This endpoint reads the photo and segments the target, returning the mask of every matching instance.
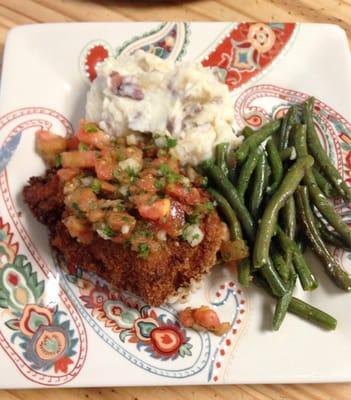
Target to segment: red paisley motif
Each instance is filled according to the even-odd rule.
[[[201,63],[205,66],[216,67],[219,77],[229,86],[230,90],[237,88],[262,71],[279,55],[293,34],[296,24],[292,23],[278,24],[251,23],[242,23],[235,27],[206,59]]]

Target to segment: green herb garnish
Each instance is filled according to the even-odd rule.
[[[113,175],[116,180],[118,180],[120,175],[120,171],[117,167],[113,172]]]
[[[162,183],[160,180],[156,180],[154,183],[154,187],[158,190],[162,190],[164,185]]]
[[[132,183],[135,183],[137,179],[137,175],[135,171],[135,170],[130,167],[127,167],[126,170],[125,170],[130,179],[131,184]]]
[[[205,207],[207,211],[212,211],[214,208],[214,206],[212,202],[207,202],[206,204],[205,202]]]
[[[101,185],[102,187],[101,183],[98,179],[94,179],[90,187],[91,187],[92,191],[97,194],[101,191]]]
[[[88,150],[88,146],[84,143],[79,143],[78,149],[79,151],[83,151],[83,152]]]
[[[150,250],[149,246],[145,243],[140,243],[138,247],[138,255],[143,258],[147,258],[150,252]]]
[[[55,167],[57,168],[61,167],[62,163],[61,162],[61,157],[58,153],[55,157]]]
[[[118,211],[125,211],[125,206],[123,204],[119,203],[116,207]]]
[[[179,181],[181,177],[178,173],[171,171],[167,174],[167,179],[168,183],[175,183]]]
[[[200,216],[199,212],[195,211],[192,214],[187,217],[187,222],[190,224],[198,224],[200,221]]]
[[[98,132],[98,129],[96,125],[92,123],[86,123],[84,127],[85,131],[89,133],[93,133]]]
[[[115,232],[113,230],[109,225],[105,225],[102,230],[102,233],[106,236],[110,238],[115,236]]]
[[[166,164],[161,164],[158,169],[162,175],[165,175],[169,174],[170,170],[168,165]]]
[[[77,202],[72,202],[71,207],[72,205],[72,208],[78,211],[81,211],[79,207]]]
[[[175,147],[177,144],[177,140],[173,138],[166,137],[166,148],[169,149]]]

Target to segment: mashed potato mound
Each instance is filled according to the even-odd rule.
[[[203,67],[199,64],[191,63],[176,64],[140,50],[130,55],[124,55],[117,58],[108,58],[98,67],[97,77],[92,84],[87,96],[86,113],[86,119],[98,123],[101,128],[113,136],[126,136],[136,132],[157,135],[164,135],[177,139],[177,144],[172,150],[173,154],[184,164],[196,165],[206,159],[212,157],[215,145],[222,142],[228,142],[235,147],[239,144],[239,140],[232,129],[233,119],[233,103],[226,85],[220,82],[210,69]]]

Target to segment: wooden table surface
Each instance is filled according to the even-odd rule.
[[[48,22],[91,21],[164,20],[231,20],[235,21],[250,20],[308,22],[325,22],[338,24],[345,29],[351,44],[351,0],[231,0],[167,1],[141,1],[131,0],[127,1],[109,0],[96,1],[80,0],[0,0],[0,51],[2,52],[7,32],[11,28],[21,24]],[[351,384],[319,384],[317,385],[256,385],[185,387],[125,388],[90,389],[74,389],[14,390],[0,391],[0,400],[26,400],[43,399],[66,400],[70,399],[81,400],[93,399],[112,400],[166,400],[170,399],[199,400],[223,399],[244,400],[303,400],[307,399],[322,400],[351,400]]]

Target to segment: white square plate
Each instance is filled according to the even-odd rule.
[[[176,310],[184,305],[150,308],[130,295],[117,293],[103,281],[78,269],[62,270],[57,268],[49,248],[47,229],[36,221],[22,201],[21,191],[30,176],[43,174],[44,164],[34,151],[34,132],[42,126],[63,134],[72,130],[84,114],[85,97],[96,64],[108,55],[117,55],[140,48],[174,60],[195,60],[214,67],[232,90],[236,129],[246,124],[257,127],[269,118],[283,112],[288,103],[301,102],[309,94],[317,97],[319,131],[324,145],[346,179],[350,180],[351,150],[351,75],[349,51],[345,34],[338,26],[305,24],[219,23],[91,23],[85,24],[57,24],[22,26],[11,31],[7,41],[2,74],[0,110],[0,387],[141,385],[207,384],[212,383],[266,383],[343,381],[351,379],[351,296],[335,289],[314,257],[308,257],[320,283],[319,289],[311,293],[299,291],[296,295],[334,315],[338,321],[337,331],[327,332],[289,315],[278,333],[270,331],[272,304],[257,288],[241,290],[233,271],[217,268],[190,300],[190,305],[213,304],[222,320],[230,320],[232,328],[225,338],[218,338],[211,334],[185,330],[177,323]],[[344,265],[351,272],[348,253],[336,253]],[[346,219],[350,210],[343,210]]]

